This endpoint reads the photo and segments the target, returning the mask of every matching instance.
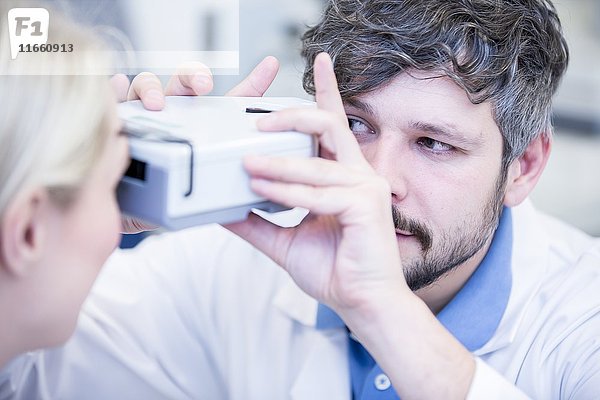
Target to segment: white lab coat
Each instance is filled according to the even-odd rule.
[[[110,259],[84,308],[75,336],[62,348],[19,357],[0,374],[0,398],[49,399],[350,399],[350,389],[346,333],[342,329],[315,330],[317,303],[298,289],[284,272],[252,247],[219,227],[212,226],[192,229],[149,239],[134,251],[117,251]],[[475,399],[513,399],[524,396],[514,385],[535,399],[596,399],[600,394],[600,246],[589,237],[556,221],[537,214],[528,203],[513,210],[513,286],[507,309],[496,332],[489,342],[474,353],[478,358],[477,372],[469,396]]]

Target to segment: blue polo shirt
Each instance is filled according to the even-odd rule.
[[[498,326],[508,303],[512,284],[511,262],[512,248],[512,216],[509,208],[504,208],[496,231],[488,252],[477,269],[457,294],[437,315],[438,320],[470,351],[477,350],[490,340]],[[349,360],[353,399],[358,400],[377,400],[400,399],[392,388],[390,381],[363,346],[357,341],[349,339]],[[327,329],[345,327],[344,323],[334,311],[324,305],[319,304],[316,327],[320,329]]]

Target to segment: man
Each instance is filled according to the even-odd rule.
[[[386,1],[332,0],[321,21],[305,34],[303,53],[308,60],[304,87],[316,93],[318,110],[290,110],[274,114],[259,122],[261,130],[293,129],[319,137],[322,159],[248,158],[245,163],[255,191],[283,204],[308,208],[312,213],[295,228],[281,229],[257,217],[226,227],[254,245],[247,244],[221,228],[205,227],[152,238],[132,252],[114,254],[85,308],[75,339],[64,348],[49,352],[13,376],[51,398],[305,398],[309,399],[368,398],[593,398],[600,388],[600,317],[600,251],[590,237],[535,212],[526,199],[543,170],[551,148],[550,101],[568,61],[567,50],[553,6],[546,0]],[[255,91],[264,93],[275,66],[253,75]]]

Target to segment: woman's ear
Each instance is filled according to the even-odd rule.
[[[47,192],[43,187],[23,192],[16,196],[8,205],[0,222],[0,267],[7,273],[14,276],[24,276],[41,260],[49,227],[50,200]]]
[[[545,167],[550,155],[551,149],[551,136],[548,134],[541,134],[528,145],[524,153],[510,164],[508,171],[506,189],[504,200],[504,205],[508,207],[516,206],[525,200],[534,188],[538,181]]]

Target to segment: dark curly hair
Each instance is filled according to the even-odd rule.
[[[302,54],[306,61],[303,83],[306,91],[314,95],[314,87],[312,66],[315,56],[322,51],[328,52],[332,58],[342,97],[346,99],[375,90],[399,74],[413,70],[439,72],[440,76],[447,76],[464,89],[473,103],[491,102],[495,120],[504,138],[503,166],[507,165],[522,154],[530,142],[540,134],[551,134],[551,99],[568,64],[568,49],[555,8],[549,0],[330,0],[319,23],[304,33]]]

